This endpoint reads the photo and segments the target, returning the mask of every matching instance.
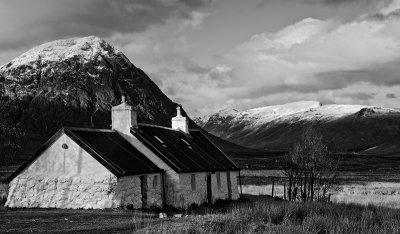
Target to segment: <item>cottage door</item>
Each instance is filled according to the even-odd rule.
[[[212,193],[211,178],[211,174],[210,172],[207,176],[207,202],[210,204],[212,204]]]
[[[228,199],[231,200],[232,198],[232,194],[231,179],[230,172],[227,172],[227,178],[228,194]]]
[[[147,194],[148,190],[147,183],[147,177],[145,174],[144,176],[140,176],[141,189],[142,203],[142,207],[143,209],[148,208],[147,205]]]

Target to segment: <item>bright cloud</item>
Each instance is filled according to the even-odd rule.
[[[230,69],[230,84],[222,85],[219,90],[227,103],[245,108],[280,102],[298,100],[302,98],[345,103],[381,104],[395,106],[400,103],[393,100],[389,103],[382,101],[388,98],[386,94],[399,89],[391,86],[400,84],[399,68],[400,62],[400,17],[384,17],[400,12],[400,1],[394,1],[377,12],[383,15],[379,20],[373,17],[360,16],[356,21],[342,23],[339,19],[330,19],[322,20],[311,18],[307,18],[284,28],[274,33],[265,32],[253,36],[247,41],[239,45],[231,52],[224,56],[224,62]],[[385,94],[379,95],[371,90],[381,91]]]

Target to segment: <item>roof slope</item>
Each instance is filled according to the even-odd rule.
[[[133,146],[115,131],[109,130],[88,129],[78,128],[62,128],[40,148],[36,151],[34,155],[13,173],[8,179],[9,182],[14,178],[33,162],[64,133],[77,143],[81,147],[115,175],[118,177],[129,175],[152,173],[160,172],[163,170],[159,168],[144,155]]]
[[[135,129],[132,129],[131,133],[141,141],[174,170],[179,173],[190,172],[201,172],[205,171],[209,172],[218,171],[229,171],[240,170],[237,166],[218,148],[199,130],[189,130],[190,134],[186,134],[180,131],[168,128],[158,126],[143,124],[139,124],[139,128]]]

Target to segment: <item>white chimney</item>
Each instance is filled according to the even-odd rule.
[[[131,127],[136,127],[137,125],[137,113],[135,109],[133,107],[126,103],[126,100],[125,96],[122,96],[122,100],[120,105],[112,107],[112,129],[129,135]]]
[[[186,133],[187,134],[189,134],[189,125],[188,118],[181,115],[181,108],[178,104],[177,111],[177,116],[172,118],[172,128],[175,129],[180,130]]]

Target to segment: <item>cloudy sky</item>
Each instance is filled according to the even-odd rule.
[[[191,116],[208,114],[223,108],[235,108],[240,110],[268,105],[304,100],[316,100],[323,103],[360,104],[394,107],[400,107],[400,0],[196,0],[121,0],[115,1],[99,0],[0,0],[0,64],[5,63],[33,46],[56,39],[93,35],[101,37],[120,50],[137,66],[143,69],[172,100],[182,104]]]

